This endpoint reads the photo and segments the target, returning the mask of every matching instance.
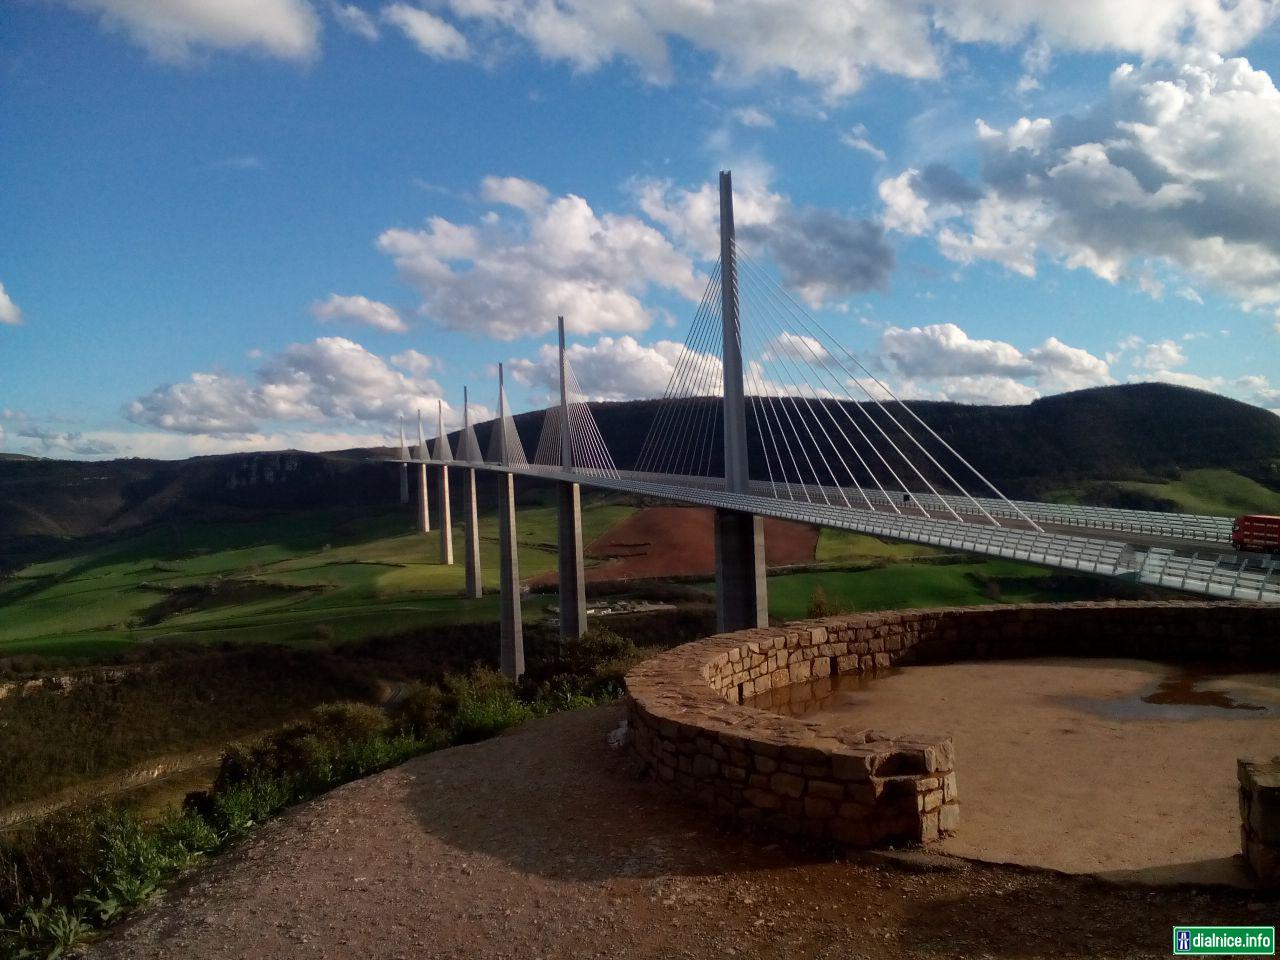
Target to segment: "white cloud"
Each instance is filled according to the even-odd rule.
[[[549,201],[549,191],[541,185],[518,177],[507,177],[485,176],[481,183],[481,196],[485,201],[510,206],[531,214],[544,209]]]
[[[373,41],[379,39],[380,33],[375,22],[368,12],[354,4],[345,4],[330,0],[330,7],[337,22],[347,31],[361,36],[368,40]]]
[[[1280,384],[1273,385],[1265,375],[1247,375],[1239,378],[1235,381],[1235,386],[1244,393],[1246,401],[1271,409],[1280,415]]]
[[[1040,78],[1049,70],[1051,58],[1051,47],[1041,38],[1036,38],[1026,46],[1020,59],[1023,72],[1015,86],[1016,92],[1022,96],[1041,88]]]
[[[16,325],[22,323],[22,311],[10,297],[2,283],[0,283],[0,324]]]
[[[298,60],[311,58],[318,50],[319,21],[308,0],[65,0],[73,6],[100,14],[103,24],[109,28],[123,30],[155,59],[173,63],[186,63],[199,53],[210,50],[252,49],[278,58]]]
[[[158,387],[124,407],[124,416],[136,423],[175,432],[245,439],[261,433],[260,421],[366,423],[388,424],[401,416],[410,417],[419,409],[432,409],[443,395],[439,384],[415,371],[400,372],[352,340],[328,336],[309,343],[294,343],[264,362],[251,379],[217,372],[194,372],[187,381]],[[399,354],[402,367],[431,367],[434,361],[420,355]],[[447,421],[457,421],[446,402]]]
[[[324,324],[348,321],[366,325],[383,331],[400,333],[407,332],[408,328],[396,311],[387,304],[360,296],[346,296],[332,293],[327,300],[314,302],[309,309],[318,322]]]
[[[1173,340],[1163,340],[1158,342],[1146,344],[1139,355],[1132,362],[1133,366],[1139,369],[1150,371],[1166,371],[1175,367],[1185,366],[1188,361],[1180,345]]]
[[[732,118],[742,126],[752,128],[771,128],[775,126],[775,121],[769,114],[754,106],[746,106],[732,111]]]
[[[940,77],[949,41],[1015,44],[1031,39],[1024,61],[1023,87],[1030,90],[1048,65],[1049,50],[1124,51],[1147,57],[1170,56],[1187,49],[1228,51],[1248,43],[1276,17],[1274,0],[1132,0],[1120,6],[1111,0],[1050,4],[1011,0],[861,0],[857,3],[834,3],[822,0],[618,0],[608,3],[574,0],[441,0],[460,24],[484,35],[506,30],[520,37],[544,58],[587,72],[617,59],[629,61],[650,81],[664,83],[673,79],[671,44],[685,44],[710,56],[712,78],[735,84],[786,74],[822,90],[829,100],[855,93],[869,74],[882,73],[915,79]],[[489,36],[499,47],[504,38]]]
[[[676,250],[660,231],[634,216],[595,212],[585,200],[572,194],[533,204],[541,188],[525,180],[490,178],[481,189],[507,205],[518,199],[518,216],[486,214],[478,225],[459,225],[435,216],[423,230],[389,229],[378,238],[378,246],[423,296],[422,312],[448,328],[500,339],[543,334],[554,328],[557,315],[565,316],[567,329],[578,334],[607,331],[637,332],[647,329],[654,318],[639,297],[654,287],[666,288],[694,301],[700,298],[705,280],[697,275],[690,257]]]
[[[934,24],[954,39],[964,42],[1014,43],[1031,34],[1047,46],[1086,51],[1129,51],[1152,57],[1175,55],[1189,46],[1220,51],[1237,49],[1258,35],[1277,15],[1273,0],[1242,0],[1233,3],[1216,0],[1125,0],[1124,4],[1108,0],[1072,0],[1068,3],[1029,3],[1024,0],[950,0],[934,5]]]
[[[465,60],[471,56],[471,48],[465,36],[453,25],[431,13],[406,3],[395,3],[384,8],[382,15],[385,20],[397,27],[416,45],[421,52],[437,59],[452,60]]]
[[[1236,299],[1246,309],[1280,307],[1280,182],[1272,172],[1280,167],[1280,95],[1268,74],[1242,59],[1227,60],[1201,52],[1179,66],[1120,67],[1112,75],[1109,96],[1085,114],[1056,120],[1023,118],[1002,131],[977,122],[984,163],[984,185],[973,197],[956,196],[941,204],[924,195],[910,171],[881,184],[887,226],[917,235],[936,229],[940,251],[957,262],[993,261],[1030,278],[1036,274],[1038,257],[1044,255],[1071,269],[1085,269],[1110,282],[1130,281],[1154,298],[1162,295],[1164,284],[1156,274],[1176,273],[1195,283],[1181,283],[1178,295],[1197,300],[1196,286],[1209,285]]]
[[[925,398],[988,403],[1025,403],[1040,396],[1042,391],[1054,392],[1115,383],[1107,361],[1052,337],[1026,352],[1007,342],[972,338],[956,324],[946,323],[911,328],[889,327],[881,334],[875,355],[900,377],[904,395]]]
[[[438,362],[435,358],[425,355],[414,349],[409,349],[394,355],[390,359],[393,364],[409,373],[420,376],[438,367]]]
[[[872,142],[864,125],[859,123],[842,135],[840,139],[846,145],[854,149],[867,154],[882,162],[887,159],[886,153]]]
[[[585,399],[610,401],[663,396],[677,364],[685,351],[684,345],[673,341],[661,340],[651,345],[642,345],[629,335],[615,338],[605,336],[591,345],[576,343],[568,346],[566,352]],[[533,360],[517,358],[508,361],[507,366],[516,381],[531,388],[536,402],[553,402],[559,397],[558,348],[545,344]],[[692,381],[704,384],[709,393],[719,392],[721,382],[719,358],[711,354],[699,354],[689,360]]]

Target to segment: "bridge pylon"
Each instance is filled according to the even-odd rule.
[[[525,668],[516,522],[514,476],[511,472],[503,471],[499,473],[499,570],[501,615],[500,660],[502,672],[513,681],[523,675]],[[503,364],[498,365],[499,381],[499,411],[495,426],[499,431],[496,449],[498,464],[510,466],[511,452],[508,448],[509,433],[514,434],[514,426],[507,423],[508,416],[503,378]]]
[[[723,417],[725,481],[727,493],[748,495],[750,488],[742,346],[731,172],[720,171],[720,203],[722,358],[724,406]],[[716,595],[717,630],[723,632],[769,625],[763,523],[761,518],[746,512],[717,508],[715,519]]]
[[[475,466],[468,466],[464,473],[464,565],[465,569],[464,596],[478,600],[483,594],[482,576],[479,549],[479,536],[477,502],[477,479]],[[469,406],[467,389],[464,385],[463,429],[459,439],[459,458],[470,463],[480,460],[479,448],[469,418]]]
[[[580,486],[574,481],[557,481],[558,528],[558,580],[561,642],[579,639],[586,630],[587,620]],[[564,320],[562,315],[558,320],[559,369],[560,387],[560,458],[563,471],[572,473],[575,469],[568,394]]]

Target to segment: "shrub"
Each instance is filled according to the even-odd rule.
[[[453,702],[454,715],[452,727],[453,739],[455,743],[471,743],[487,738],[532,716],[530,709],[517,698],[514,687],[502,674],[489,668],[479,668],[468,675],[447,678],[446,685]]]
[[[407,686],[399,699],[390,706],[388,712],[395,729],[399,732],[421,737],[426,737],[446,725],[447,704],[445,695],[437,686],[417,683]]]
[[[834,615],[835,611],[827,596],[825,589],[820,584],[815,586],[811,594],[806,615],[810,619],[820,619]]]
[[[339,702],[318,706],[311,711],[310,722],[320,740],[330,744],[369,738],[387,733],[390,727],[386,714],[378,708],[367,704],[352,702]]]

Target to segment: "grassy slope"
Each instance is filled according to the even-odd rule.
[[[1280,514],[1280,494],[1236,472],[1222,469],[1198,469],[1184,471],[1180,479],[1166,482],[1113,481],[1113,486],[1172,502],[1178,511],[1183,512],[1234,517],[1246,513],[1265,513]],[[1080,491],[1073,489],[1051,491],[1049,499],[1059,502],[1080,503]]]
[[[977,604],[993,602],[984,591],[983,578],[1023,580],[1038,580],[1051,575],[1046,569],[1008,561],[992,560],[948,565],[906,563],[856,572],[818,572],[781,575],[769,578],[770,615],[786,621],[806,617],[814,588],[821,585],[831,607],[856,611]],[[1004,589],[1003,600],[1014,602],[1052,599],[1047,593],[1021,585],[1015,590]]]
[[[1164,484],[1129,482],[1121,486],[1171,500],[1184,512],[1232,516],[1255,512],[1280,514],[1280,495],[1256,482],[1229,470],[1203,469],[1184,472],[1181,479]]]
[[[897,561],[941,553],[936,548],[915,544],[882,540],[872,536],[848,531],[824,528],[820,532],[814,560],[821,562],[855,561],[867,559]]]
[[[461,527],[454,531],[459,563],[447,567],[435,561],[438,538],[404,531],[412,522],[406,514],[329,511],[298,518],[276,518],[255,523],[200,525],[150,531],[27,568],[0,589],[0,654],[43,653],[78,656],[108,652],[124,644],[161,637],[240,642],[326,638],[347,639],[426,624],[496,619],[497,597],[464,603],[456,597],[463,584]],[[153,627],[130,627],[130,622],[165,595],[162,590],[204,583],[221,576],[252,577],[266,582],[324,589],[284,592],[235,605],[213,605],[179,614]],[[519,513],[521,574],[527,577],[555,567],[555,510],[550,507],[529,507]],[[584,508],[584,537],[594,538],[631,513],[630,507],[588,504]],[[482,517],[481,522],[481,564],[491,579],[497,563],[496,518]],[[531,615],[539,614],[549,599],[536,597],[529,601]]]

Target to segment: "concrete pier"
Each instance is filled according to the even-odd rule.
[[[404,461],[409,460],[409,453],[406,441],[403,423],[401,420],[400,427],[400,444],[398,454],[401,462],[399,466],[400,494],[400,502],[407,505],[410,500],[409,489],[408,466]]]
[[[512,680],[518,679],[525,671],[515,508],[514,476],[503,472],[499,477],[499,520],[501,631],[500,659],[502,672]]]
[[[430,532],[428,473],[425,461],[429,459],[427,447],[424,437],[421,411],[418,410],[418,431],[417,460],[424,461],[418,465],[418,517],[420,531],[425,534]]]
[[[433,458],[441,464],[438,483],[440,544],[440,563],[451,566],[454,562],[453,549],[453,537],[449,480],[449,465],[453,460],[453,455],[444,426],[442,401],[437,402],[437,435]]]
[[[419,528],[422,533],[429,533],[431,529],[429,513],[429,494],[427,468],[425,464],[419,464],[418,469],[418,500],[417,507]]]
[[[585,631],[587,624],[580,493],[580,486],[576,483],[562,481],[557,483],[558,511],[558,567],[560,622],[560,637],[562,641],[579,639]]]
[[[464,550],[465,580],[464,596],[475,599],[482,597],[482,576],[479,549],[479,540],[476,487],[476,470],[468,467],[464,473],[464,528],[465,546]]]
[[[448,465],[441,465],[440,470],[438,484],[440,547],[440,562],[445,565],[450,565],[454,564],[449,476],[449,469]]]
[[[717,509],[715,515],[716,630],[722,632],[768,626],[768,611],[763,518],[747,513]]]

